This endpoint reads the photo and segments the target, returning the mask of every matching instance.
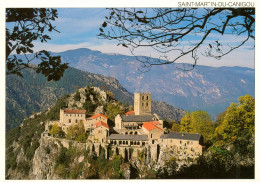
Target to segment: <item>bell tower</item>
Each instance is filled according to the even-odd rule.
[[[134,93],[134,107],[135,115],[151,115],[151,93]]]

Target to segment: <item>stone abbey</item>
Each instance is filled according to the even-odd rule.
[[[137,157],[139,151],[144,151],[148,159],[155,161],[162,157],[163,155],[172,156],[183,159],[188,158],[195,158],[202,155],[203,147],[202,145],[203,141],[203,136],[200,134],[182,133],[172,132],[167,133],[163,125],[163,120],[161,120],[157,114],[152,113],[151,106],[151,93],[134,93],[134,110],[123,114],[119,114],[116,116],[114,121],[115,125],[114,127],[108,125],[108,117],[100,113],[87,118],[86,117],[86,110],[60,109],[60,121],[51,122],[46,125],[45,132],[41,135],[48,136],[48,125],[56,123],[66,133],[69,127],[79,123],[83,123],[85,131],[88,131],[90,134],[87,141],[87,146],[89,147],[99,155],[101,147],[107,149],[110,148],[114,154],[120,154],[127,160]],[[106,157],[111,157],[108,153],[106,149]]]

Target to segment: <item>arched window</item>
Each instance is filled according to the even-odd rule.
[[[71,123],[71,119],[69,119],[69,123]]]
[[[128,134],[128,132],[125,132],[125,134]]]
[[[144,106],[144,103],[142,101],[142,106]]]
[[[144,96],[142,96],[142,100],[144,100]]]
[[[149,98],[149,96],[147,96],[147,101]]]
[[[137,131],[136,130],[134,134],[137,135]]]

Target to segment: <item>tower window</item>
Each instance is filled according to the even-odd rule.
[[[146,106],[148,106],[148,103],[146,103]]]
[[[144,106],[144,103],[142,103],[142,106]]]
[[[69,119],[69,123],[71,123],[71,119]]]
[[[142,96],[142,100],[144,100],[144,96]]]
[[[147,101],[149,97],[150,96],[147,96]]]

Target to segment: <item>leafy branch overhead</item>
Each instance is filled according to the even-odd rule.
[[[137,58],[142,62],[144,67],[150,67],[154,65],[170,64],[186,56],[191,56],[194,62],[193,67],[196,65],[199,57],[199,52],[203,52],[204,56],[212,57],[219,59],[245,44],[250,39],[255,39],[255,9],[243,8],[211,8],[207,9],[185,8],[180,9],[172,8],[160,8],[138,9],[134,8],[130,9],[123,9],[113,8],[108,9],[109,15],[105,17],[105,21],[100,28],[99,38],[117,41],[119,45],[129,48],[130,52],[135,55],[134,50],[141,47],[149,47],[160,54],[159,59],[156,60],[152,59]],[[231,34],[235,36],[240,36],[241,40],[235,45],[222,45],[221,40],[225,34]],[[203,45],[207,47],[203,51],[199,50]],[[175,57],[167,56],[170,53],[174,53]],[[214,40],[214,36],[220,37]]]
[[[6,74],[15,74],[22,77],[21,71],[26,68],[34,69],[37,73],[41,73],[48,77],[48,81],[53,80],[59,80],[63,76],[63,72],[68,68],[67,63],[61,64],[60,56],[51,56],[47,51],[43,50],[36,53],[35,54],[33,50],[34,46],[34,41],[39,41],[42,43],[46,42],[51,39],[49,35],[46,34],[46,31],[50,32],[54,31],[59,32],[52,24],[52,21],[54,21],[58,18],[56,9],[42,8],[6,8],[6,21],[7,25],[6,32]],[[35,58],[41,60],[41,63],[34,67],[31,63]],[[20,59],[17,55],[24,54],[25,60]],[[26,56],[30,53],[33,56]]]

